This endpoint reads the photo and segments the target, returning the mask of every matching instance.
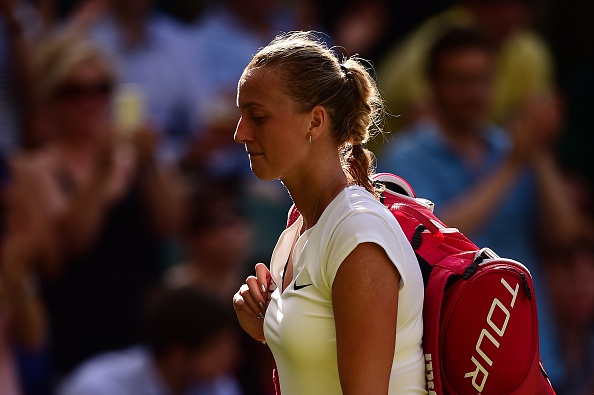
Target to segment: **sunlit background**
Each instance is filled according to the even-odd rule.
[[[0,0],[0,175],[3,203],[0,273],[0,394],[5,395],[145,394],[232,395],[273,395],[270,352],[241,331],[232,311],[232,297],[257,262],[268,262],[292,201],[280,182],[261,182],[251,173],[244,147],[232,141],[239,114],[235,104],[237,81],[254,53],[282,31],[313,30],[342,58],[357,55],[369,61],[386,102],[385,131],[367,144],[377,157],[377,169],[405,176],[419,195],[435,201],[437,215],[451,226],[459,228],[480,246],[490,246],[502,256],[522,261],[533,273],[539,303],[541,355],[558,395],[585,395],[594,393],[594,225],[594,2],[583,0],[436,0],[432,1],[340,0],[160,0]],[[490,47],[484,68],[464,59],[481,45],[455,44],[434,57],[434,45],[460,27],[481,36]],[[465,150],[462,130],[469,129],[484,139],[484,151]],[[507,181],[497,184],[496,177],[504,173]]]

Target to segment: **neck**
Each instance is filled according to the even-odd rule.
[[[475,150],[478,145],[482,145],[482,142],[479,136],[480,136],[481,127],[479,123],[471,122],[461,122],[443,115],[438,114],[436,118],[439,128],[456,150],[462,152],[471,152]]]
[[[144,41],[146,37],[146,15],[136,14],[129,14],[119,13],[114,16],[117,23],[121,29],[124,36],[125,46],[132,47]]]
[[[189,384],[187,382],[179,373],[179,369],[171,367],[166,363],[162,361],[155,361],[155,368],[158,374],[162,381],[170,392],[175,395],[181,395],[186,391]]]
[[[344,187],[348,185],[347,178],[343,171],[339,160],[337,162],[323,169],[316,169],[316,173],[311,172],[300,179],[294,182],[283,180],[283,184],[287,187],[294,203],[301,214],[304,220],[303,230],[310,229],[317,221],[325,209]]]

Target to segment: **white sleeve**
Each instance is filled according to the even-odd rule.
[[[400,275],[400,290],[405,285],[407,276],[407,265],[405,260],[411,257],[411,247],[396,220],[392,218],[389,219],[376,212],[364,210],[355,212],[344,219],[338,224],[330,237],[323,262],[323,271],[329,286],[331,287],[340,266],[346,258],[359,244],[369,242],[377,244],[384,249],[388,257],[396,267]]]

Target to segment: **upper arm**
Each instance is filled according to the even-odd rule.
[[[344,394],[387,394],[395,346],[400,274],[382,247],[374,243],[361,243],[342,262],[332,285],[332,300],[335,318],[338,366],[341,385]]]

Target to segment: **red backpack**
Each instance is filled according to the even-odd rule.
[[[425,282],[423,347],[426,365],[427,388],[429,395],[555,395],[554,391],[547,377],[539,357],[539,343],[536,301],[531,275],[524,265],[513,260],[500,258],[488,248],[480,249],[456,229],[447,227],[433,215],[432,202],[416,198],[412,188],[401,178],[385,172],[374,175],[373,181],[384,184],[386,188],[381,198],[382,203],[389,209],[399,223],[415,252]],[[289,225],[296,220],[299,214],[294,206],[287,221]],[[273,377],[278,395],[280,390],[276,368]]]
[[[383,183],[386,187],[381,200],[396,218],[414,250],[422,272],[425,284],[423,349],[425,354],[428,395],[464,394],[499,395],[545,395],[555,394],[540,360],[536,297],[531,276],[525,266],[513,260],[501,258],[488,248],[480,249],[456,229],[447,227],[433,215],[432,203],[423,199],[417,199],[411,187],[399,177],[382,172],[374,177],[374,181]]]

